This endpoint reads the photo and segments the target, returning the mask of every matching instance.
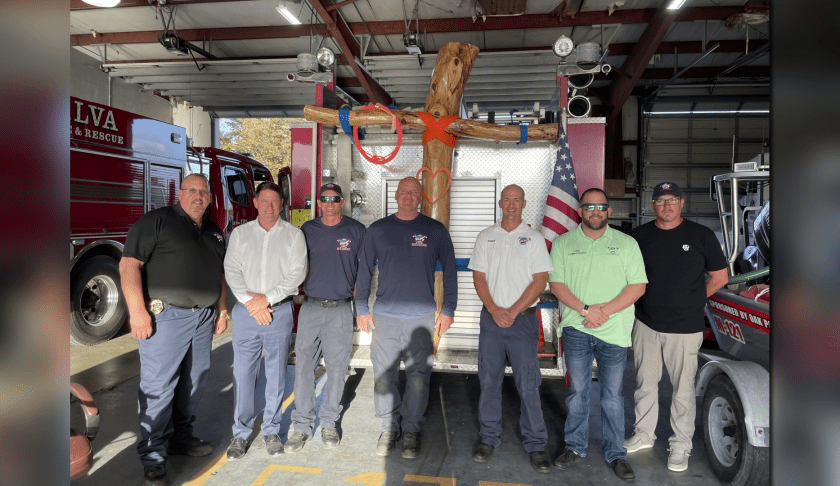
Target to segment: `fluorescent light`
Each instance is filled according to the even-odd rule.
[[[294,25],[300,25],[301,21],[296,18],[294,14],[289,10],[285,1],[280,0],[276,6],[276,10],[290,23]]]
[[[84,2],[97,7],[105,7],[103,8],[113,7],[120,3],[120,0],[82,0]]]
[[[675,10],[681,8],[683,4],[684,4],[686,0],[671,0],[670,4],[668,5],[667,9],[671,10]]]
[[[707,111],[658,111],[644,112],[644,114],[651,115],[680,115],[703,114],[769,114],[770,110],[709,110]]]

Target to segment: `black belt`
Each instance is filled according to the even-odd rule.
[[[274,304],[270,305],[270,307],[275,307],[285,303],[293,301],[294,296],[291,295]]]
[[[332,308],[337,306],[340,304],[348,303],[354,298],[350,297],[342,299],[333,300],[329,299],[321,299],[313,297],[307,295],[303,297],[305,301],[314,303],[324,308]]]

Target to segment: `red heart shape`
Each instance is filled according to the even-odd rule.
[[[450,170],[448,168],[442,167],[437,170],[433,173],[429,167],[423,167],[417,171],[416,178],[419,180],[421,172],[428,171],[431,175],[433,179],[440,171],[444,171],[448,176],[448,183],[444,190],[438,198],[433,201],[430,200],[424,191],[422,194],[427,201],[432,205],[439,201],[447,192],[450,187],[452,182],[452,178]]]

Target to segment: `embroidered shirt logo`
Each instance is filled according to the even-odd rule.
[[[531,240],[529,237],[524,237],[524,236],[519,238],[519,244],[523,246],[528,244]]]
[[[608,250],[610,254],[616,254],[618,250],[618,247],[607,247]]]
[[[352,240],[348,238],[341,238],[337,240],[337,241],[339,245],[336,250],[343,251],[351,251],[350,244]]]
[[[224,237],[219,233],[214,233],[214,235],[217,239],[220,242],[224,242]]]
[[[685,251],[689,251],[689,247],[690,248],[688,244],[684,244],[686,245],[682,245],[682,249]]]
[[[418,234],[411,235],[413,236],[414,242],[411,246],[424,247],[428,245],[424,242],[428,235]]]

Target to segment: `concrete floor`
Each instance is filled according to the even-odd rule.
[[[502,444],[488,464],[476,464],[471,458],[478,436],[477,402],[480,391],[477,375],[433,373],[430,386],[430,398],[420,457],[412,461],[401,458],[399,446],[389,458],[377,457],[374,452],[381,424],[373,412],[373,378],[371,369],[356,369],[347,375],[343,403],[345,408],[340,426],[342,441],[338,448],[325,449],[320,442],[320,429],[300,453],[268,457],[258,432],[244,459],[228,462],[224,453],[230,441],[233,406],[232,383],[233,350],[229,331],[215,338],[210,375],[195,425],[196,435],[215,444],[214,454],[204,458],[172,457],[166,465],[170,484],[242,486],[247,485],[334,485],[358,483],[372,486],[428,483],[446,485],[540,485],[562,483],[589,485],[624,484],[604,461],[600,447],[601,425],[598,401],[593,400],[590,421],[590,444],[587,457],[566,472],[555,469],[549,474],[538,474],[529,465],[519,432],[519,399],[511,376],[504,381],[504,411]],[[139,428],[136,416],[139,361],[132,336],[125,335],[102,346],[71,348],[73,366],[84,368],[80,363],[95,363],[83,370],[74,368],[73,380],[88,387],[101,411],[102,425],[94,443],[94,469],[76,485],[142,484],[142,469],[135,451]],[[665,466],[668,454],[670,390],[666,378],[661,385],[659,422],[655,447],[627,456],[635,471],[637,484],[678,485],[720,485],[706,462],[702,434],[696,433],[688,472],[672,473]],[[565,399],[568,392],[563,380],[544,379],[541,386],[542,405],[549,434],[548,452],[552,460],[563,450],[563,426],[566,414]],[[628,437],[632,431],[634,367],[629,353],[624,385],[626,428]],[[293,402],[290,398],[284,404],[282,439],[286,442]],[[293,390],[294,366],[287,369],[286,396]],[[73,424],[79,423],[78,405],[72,408]],[[318,392],[326,380],[325,374],[319,379]],[[598,385],[595,381],[592,396],[598,397]]]

